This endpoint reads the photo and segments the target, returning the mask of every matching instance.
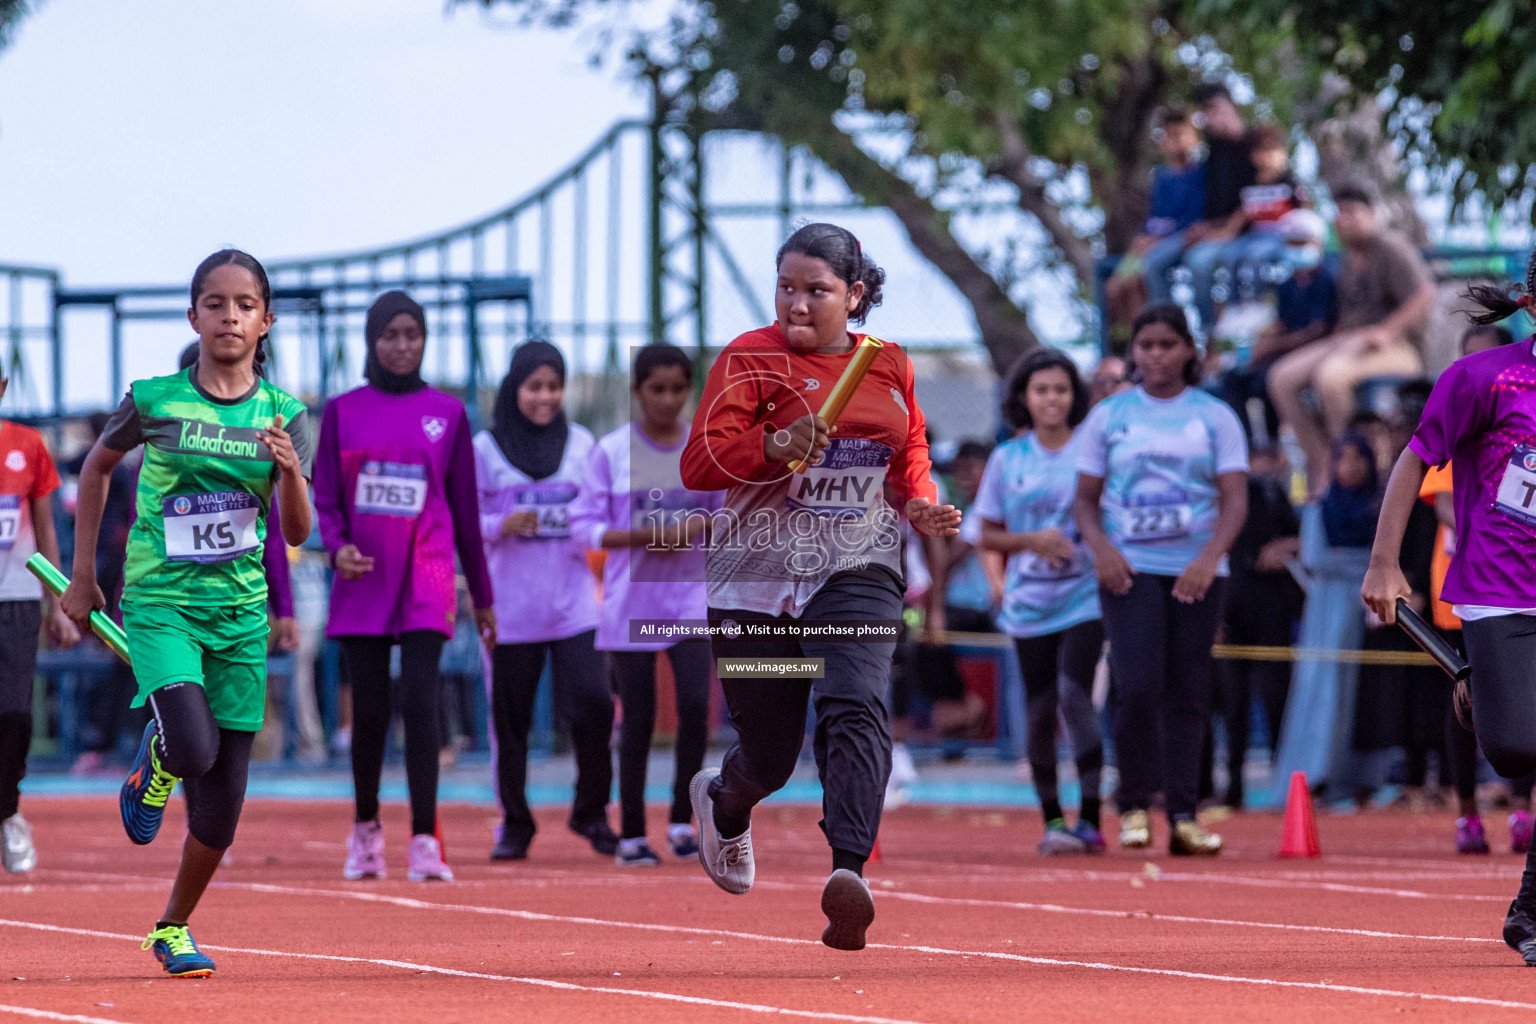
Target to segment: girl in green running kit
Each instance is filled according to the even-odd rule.
[[[193,276],[188,316],[201,341],[199,362],[172,376],[136,381],[86,460],[80,478],[74,577],[60,604],[73,621],[87,627],[91,610],[105,606],[93,560],[110,474],[126,452],[143,443],[146,447],[136,495],[137,515],[128,543],[122,606],[139,693],[134,706],[149,705],[154,713],[119,799],[123,823],[132,842],[145,845],[157,835],[167,798],[178,780],[184,783],[189,829],[178,874],[164,914],[144,942],[170,974],[182,977],[210,976],[215,964],[197,948],[186,924],[233,838],[245,792],[252,744],[263,718],[268,627],[262,558],[269,509],[278,501],[284,540],[296,546],[309,536],[311,519],[307,490],[313,454],[305,407],[259,375],[265,338],[274,320],[268,279],[258,260],[238,250],[223,250],[205,259]]]

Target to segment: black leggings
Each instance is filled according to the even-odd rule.
[[[1130,590],[1121,597],[1100,589],[1101,606],[1118,705],[1115,720],[1115,745],[1120,776],[1119,805],[1123,811],[1149,809],[1153,795],[1162,789],[1170,821],[1193,818],[1197,807],[1201,758],[1209,722],[1213,675],[1211,649],[1219,620],[1226,580],[1217,577],[1201,600],[1188,605],[1172,597],[1175,576],[1134,573]]]
[[[645,787],[656,712],[656,651],[621,651],[613,653],[614,676],[623,713],[619,745],[619,787],[623,838],[645,837]],[[702,767],[707,745],[711,652],[707,639],[678,642],[665,650],[674,675],[678,726],[675,744],[675,774],[669,823],[688,824],[692,817],[689,787],[692,778]]]
[[[1251,740],[1252,700],[1257,695],[1265,711],[1271,752],[1278,750],[1285,706],[1289,691],[1292,666],[1288,662],[1226,659],[1216,665],[1218,709],[1226,729],[1229,780],[1226,797],[1228,805],[1240,808],[1244,801],[1244,767]],[[1292,641],[1293,620],[1255,602],[1251,594],[1240,604],[1235,590],[1226,612],[1226,643],[1237,645],[1290,647]]]
[[[1478,741],[1474,734],[1461,726],[1454,713],[1454,707],[1448,707],[1446,714],[1446,746],[1448,750],[1449,772],[1458,799],[1469,800],[1475,798],[1478,757]],[[1511,795],[1517,799],[1529,801],[1536,784],[1536,771],[1532,771],[1511,780]],[[1445,637],[1455,647],[1465,652],[1465,641],[1461,631],[1446,630]]]
[[[536,693],[547,653],[551,662],[556,712],[569,726],[577,764],[574,801],[569,823],[578,830],[606,821],[606,807],[611,793],[613,774],[610,744],[615,709],[601,654],[594,649],[595,630],[554,641],[496,645],[492,660],[492,717],[497,743],[497,779],[505,817],[502,840],[527,845],[537,830],[526,796],[528,742]]]
[[[199,842],[213,850],[227,849],[233,842],[246,791],[252,749],[256,733],[218,727],[202,687],[194,683],[176,683],[160,688],[148,696],[158,733],[161,764],[164,770],[180,779],[186,801],[189,833]]]
[[[24,775],[32,734],[32,703],[38,644],[37,639],[41,626],[41,603],[36,600],[24,601],[0,601],[0,821],[17,813],[19,802],[19,785]]]
[[[410,631],[400,636],[402,713],[405,736],[405,757],[413,836],[435,833],[441,723],[441,683],[438,667],[446,637],[434,630]],[[391,649],[398,640],[387,636],[353,636],[340,638],[343,671],[351,686],[353,698],[353,729],[351,752],[357,822],[369,822],[378,818],[380,781],[392,710]]]
[[[1077,765],[1082,794],[1082,819],[1098,827],[1103,746],[1091,698],[1094,676],[1103,645],[1103,622],[1095,619],[1052,634],[1015,640],[1027,702],[1028,757],[1043,816],[1047,823],[1063,816],[1057,786],[1057,757],[1056,744],[1058,709],[1063,710]],[[1069,687],[1077,691],[1075,700],[1061,700],[1061,689]]]
[[[1495,771],[1507,779],[1517,779],[1536,770],[1536,687],[1532,687],[1532,666],[1536,664],[1536,616],[1506,615],[1463,622],[1463,635],[1472,672],[1470,682],[1474,727],[1478,743]],[[1517,900],[1528,908],[1536,907],[1536,844],[1527,855]]]

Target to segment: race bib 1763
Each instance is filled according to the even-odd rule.
[[[358,512],[416,518],[423,509],[427,492],[427,475],[425,465],[371,461],[364,464],[357,478],[354,506]]]
[[[255,495],[242,491],[178,495],[164,498],[163,519],[167,560],[212,563],[229,561],[258,548],[261,542],[256,531],[261,504]]]

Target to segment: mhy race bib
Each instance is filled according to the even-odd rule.
[[[823,452],[821,461],[792,478],[786,502],[789,509],[805,509],[823,517],[848,516],[862,517],[881,495],[889,461],[895,450],[873,440],[854,438],[834,438]]]

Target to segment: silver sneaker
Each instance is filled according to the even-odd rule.
[[[36,867],[36,852],[29,823],[18,813],[0,823],[0,835],[3,835],[3,847],[0,847],[0,860],[6,872],[15,873],[29,873]]]
[[[831,948],[849,951],[863,950],[866,944],[866,933],[875,916],[875,910],[868,884],[862,877],[846,869],[837,869],[830,876],[824,888],[820,905],[829,922],[822,935],[822,942]]]
[[[699,859],[707,875],[724,891],[735,895],[745,894],[753,884],[755,873],[750,827],[739,836],[728,840],[722,839],[714,823],[712,798],[709,792],[710,786],[720,773],[718,769],[706,768],[696,774],[690,784],[690,797],[699,832]]]

